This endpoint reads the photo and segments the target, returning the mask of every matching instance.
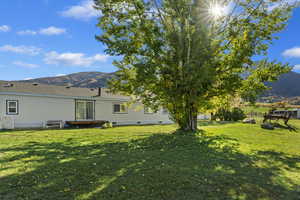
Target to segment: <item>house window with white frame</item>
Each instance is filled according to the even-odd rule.
[[[127,114],[128,112],[128,108],[126,104],[122,103],[116,103],[114,104],[113,105],[113,113],[116,114]]]
[[[6,103],[6,109],[7,113],[5,114],[10,115],[18,115],[19,111],[19,107],[18,102],[17,100],[7,100]]]

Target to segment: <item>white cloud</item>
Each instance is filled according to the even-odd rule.
[[[30,56],[38,55],[41,51],[41,49],[33,46],[15,46],[9,45],[5,45],[0,47],[0,51],[9,52],[11,52],[21,54],[32,55]]]
[[[24,80],[32,80],[34,78],[31,77],[27,77],[29,78],[24,78]]]
[[[0,25],[0,32],[8,32],[12,29],[10,27],[6,25],[2,25],[1,27]]]
[[[300,64],[296,65],[293,67],[293,70],[297,70],[298,71],[299,70],[300,72]]]
[[[14,65],[22,67],[31,68],[38,68],[39,66],[39,65],[28,63],[27,63],[20,61],[16,61],[12,63],[14,64]]]
[[[300,0],[283,0],[273,3],[272,2],[268,9],[270,11],[271,11],[276,8],[278,8],[284,6],[291,6],[296,5],[300,3]]]
[[[293,47],[295,48],[288,49],[284,51],[282,55],[286,57],[300,57],[300,47]]]
[[[46,35],[58,35],[66,33],[66,29],[56,27],[52,26],[50,26],[50,27],[42,29],[39,31],[39,34]]]
[[[53,52],[50,52],[45,55],[44,62],[47,64],[61,65],[74,66],[89,66],[97,62],[105,62],[108,58],[110,56],[105,55],[97,54],[93,56],[89,57],[82,53],[71,53],[69,52],[60,54],[55,51],[51,51]]]
[[[96,54],[96,55],[91,58],[95,61],[102,62],[108,61],[107,60],[109,56],[104,54]]]
[[[93,0],[87,0],[83,1],[78,5],[73,6],[62,12],[61,11],[61,15],[65,17],[69,17],[81,20],[88,20],[95,17],[100,16],[100,11],[99,11],[94,8],[94,4]]]
[[[38,33],[36,31],[30,30],[23,30],[16,33],[19,35],[35,35]]]
[[[16,33],[19,35],[38,35],[36,34],[45,35],[49,35],[47,36],[54,35],[59,35],[64,34],[66,33],[66,29],[62,28],[59,28],[54,26],[49,26],[51,27],[43,28],[42,29],[35,31],[37,30],[22,30]]]
[[[56,74],[55,76],[57,77],[66,76],[66,74]]]

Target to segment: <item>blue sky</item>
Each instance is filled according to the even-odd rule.
[[[0,80],[20,80],[32,78],[51,76],[57,76],[76,72],[89,71],[111,72],[117,70],[112,64],[113,59],[103,53],[104,46],[93,37],[101,32],[96,26],[98,12],[92,9],[92,0],[2,0],[0,6]],[[288,62],[295,67],[294,71],[300,72],[300,9],[295,9],[292,18],[289,22],[287,29],[279,34],[280,39],[275,41],[269,52],[269,58],[284,62]]]

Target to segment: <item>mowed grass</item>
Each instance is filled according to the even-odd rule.
[[[143,126],[121,127],[103,130],[97,129],[65,130],[17,131],[0,132],[0,200],[32,199],[55,200],[65,199],[142,200],[208,200],[213,199],[220,200],[250,200],[254,199],[267,200],[300,200],[300,130],[300,121],[290,122],[297,131],[289,131],[288,129],[264,130],[258,125],[247,125],[239,123],[218,124],[202,123],[201,130],[198,134],[186,136],[172,133],[177,129],[174,125],[160,126]]]
[[[270,107],[258,106],[260,105],[256,106],[252,106],[248,105],[250,106],[244,106],[243,109],[246,114],[253,113],[267,113],[272,109],[271,105]]]

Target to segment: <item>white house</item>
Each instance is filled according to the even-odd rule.
[[[162,109],[157,112],[153,112],[149,109],[138,103],[129,106],[130,97],[118,95],[114,95],[110,93],[104,88],[95,89],[68,87],[32,83],[10,82],[0,82],[0,129],[27,128],[38,128],[45,127],[47,121],[53,120],[65,122],[83,122],[101,120],[109,121],[117,125],[150,124],[166,124],[173,123],[170,119],[168,113]]]

